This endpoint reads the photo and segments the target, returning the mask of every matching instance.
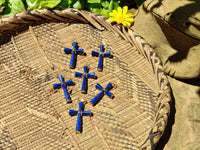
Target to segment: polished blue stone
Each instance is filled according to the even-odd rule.
[[[95,72],[91,72],[93,73],[87,73],[87,77],[92,78],[96,77],[95,76]]]
[[[84,50],[82,49],[76,49],[77,47],[77,42],[73,42],[73,48],[72,49],[68,48],[65,47],[64,50],[66,53],[71,53],[72,54],[70,62],[70,66],[69,64],[70,68],[75,68],[75,56],[78,54],[83,54],[84,52]]]
[[[105,90],[98,82],[95,87],[100,90],[102,91],[94,97],[90,102],[93,106],[97,104],[100,99],[105,95],[106,95],[110,98],[113,98],[115,96],[109,91],[113,86],[111,82],[109,82],[106,87]]]
[[[58,78],[61,83],[57,83],[53,84],[53,88],[61,88],[61,86],[64,92],[65,98],[67,103],[71,102],[71,99],[68,93],[66,86],[68,86],[73,85],[73,81],[71,80],[64,82],[64,80],[61,74],[58,76]]]
[[[81,113],[78,113],[76,127],[76,133],[80,133],[81,132],[82,118]]]
[[[69,114],[72,116],[74,116],[78,114],[78,111],[74,110],[69,110]]]
[[[72,116],[78,115],[77,116],[76,131],[76,133],[81,133],[82,127],[82,116],[91,116],[92,114],[90,110],[85,111],[83,110],[84,106],[83,102],[79,102],[79,110],[78,111],[74,110],[69,110],[69,114]]]
[[[88,68],[89,67],[85,66],[83,68],[83,73],[77,72],[75,72],[75,77],[82,77],[83,78],[81,90],[82,93],[86,93],[87,89],[87,78],[95,78],[95,73],[94,72],[90,73],[88,73]]]
[[[97,103],[104,95],[104,91],[102,91],[94,97],[90,102],[93,106],[97,104]]]
[[[104,47],[103,45],[100,45],[100,52],[92,51],[91,55],[92,53],[92,56],[96,56],[100,58],[99,59],[98,63],[97,68],[98,71],[102,71],[103,67],[103,57],[110,57],[111,56],[111,52],[105,52],[103,51]]]

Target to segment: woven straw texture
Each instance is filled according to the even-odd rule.
[[[154,51],[141,37],[132,31],[111,23],[104,17],[84,11],[80,11],[75,9],[57,10],[48,10],[36,10],[20,13],[10,17],[0,20],[1,39],[0,56],[0,149],[45,149],[80,149],[84,150],[89,149],[111,149],[115,150],[120,149],[154,149],[165,129],[170,111],[171,93],[170,87],[166,76],[162,69],[161,63]],[[91,110],[93,117],[83,116],[82,133],[76,135],[75,131],[77,116],[69,116],[69,109],[78,110],[78,104],[81,98],[89,101],[100,92],[95,87],[96,83],[100,83],[104,88],[109,82],[113,83],[118,86],[110,90],[115,96],[112,100],[105,95],[96,106],[85,104],[85,110]],[[89,65],[89,72],[95,72],[98,79],[88,79],[88,90],[86,95],[80,92],[82,83],[82,79],[74,76],[76,71],[82,72],[85,65]],[[73,103],[66,103],[65,97],[62,89],[52,89],[53,83],[59,83],[57,75],[62,74],[66,81],[71,79],[75,82],[75,86],[68,86],[67,88]],[[78,44],[79,48],[83,48],[87,55],[78,55],[75,69],[69,69],[71,54],[64,54],[64,47],[72,48],[72,44],[75,40]],[[104,58],[102,73],[97,71],[98,57],[91,57],[91,50],[99,51],[99,44],[104,44],[105,51],[112,53],[113,58]]]

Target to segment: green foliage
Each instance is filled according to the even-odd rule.
[[[82,1],[78,0],[73,4],[73,8],[82,9],[84,8],[84,4],[80,2]]]
[[[118,9],[117,8],[119,5],[122,6],[126,5],[130,7],[129,8],[133,7],[133,5],[137,5],[137,6],[141,5],[144,0],[121,0],[121,2],[120,4],[120,0],[0,0],[0,6],[4,6],[5,8],[2,14],[6,17],[12,14],[14,14],[22,11],[35,9],[48,8],[62,9],[69,8],[73,8],[82,9],[93,12],[94,13],[100,14],[108,17],[109,13],[114,9]]]
[[[72,4],[72,0],[63,0],[55,7],[58,8],[70,8]]]
[[[58,5],[61,1],[62,0],[26,0],[26,2],[28,6],[28,10],[36,9],[47,8],[53,8]]]
[[[17,12],[25,11],[26,10],[24,4],[23,5],[23,0],[4,0],[5,11],[4,14],[6,17],[12,14],[19,13]]]
[[[5,0],[0,0],[0,6],[5,3]]]
[[[89,3],[89,11],[93,12],[94,13],[100,14],[104,16],[108,17],[108,15],[112,10],[117,8],[119,5],[120,1],[118,0],[90,0],[86,1]]]
[[[89,4],[90,3],[101,3],[101,0],[87,0]]]

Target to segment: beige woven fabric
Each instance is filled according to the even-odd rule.
[[[180,79],[191,79],[200,77],[200,8],[200,1],[196,0],[146,0],[137,11],[133,28],[135,32],[136,32],[146,40],[154,49],[158,55],[162,62],[164,70],[169,76]]]
[[[162,69],[160,61],[150,46],[139,35],[135,34],[132,30],[121,28],[117,25],[113,25],[104,17],[83,11],[72,9],[67,9],[62,11],[54,10],[35,10],[18,14],[2,20],[0,26],[1,31],[0,66],[0,149],[84,149],[82,150],[90,149],[154,149],[165,129],[170,111],[171,93],[169,84],[165,74]],[[78,110],[78,104],[81,98],[89,101],[100,91],[94,88],[97,82],[105,87],[109,81],[118,86],[110,90],[115,95],[114,100],[104,96],[96,106],[85,104],[85,110],[92,110],[93,117],[83,116],[83,128],[81,134],[76,134],[75,129],[77,116],[69,116],[69,109]],[[69,93],[72,99],[72,103],[66,103],[62,89],[53,90],[52,84],[60,81],[55,77],[61,73],[66,80],[72,79],[76,85],[67,87]],[[87,94],[80,93],[82,79],[74,77],[75,71],[82,72],[85,65],[89,65],[89,71],[96,73],[97,79],[88,79],[88,90]],[[79,48],[83,48],[87,55],[78,55],[76,69],[70,69],[69,64],[71,56],[64,53],[64,47],[72,48],[72,41],[78,42]],[[97,72],[98,57],[91,57],[91,50],[99,51],[99,44],[104,44],[105,51],[110,51],[114,58],[104,58],[104,65],[103,72]]]

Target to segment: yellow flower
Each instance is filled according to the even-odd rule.
[[[130,26],[132,24],[130,23],[134,21],[133,16],[135,15],[131,14],[127,14],[128,8],[129,7],[125,6],[123,8],[123,11],[121,7],[116,8],[118,9],[116,10],[118,11],[114,10],[108,14],[112,17],[109,18],[110,21],[117,22],[119,24],[123,24],[126,28],[126,26]]]

